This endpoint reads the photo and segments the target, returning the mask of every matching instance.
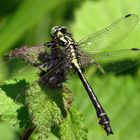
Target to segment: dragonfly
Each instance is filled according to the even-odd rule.
[[[51,41],[47,42],[42,46],[37,46],[29,48],[27,47],[22,47],[17,49],[11,50],[7,57],[11,58],[14,57],[23,58],[27,61],[33,66],[40,70],[40,75],[39,82],[42,83],[51,88],[60,88],[65,80],[66,82],[66,77],[68,73],[71,69],[77,74],[83,85],[96,111],[97,116],[99,120],[99,123],[105,131],[106,131],[107,135],[113,134],[113,131],[110,122],[109,118],[103,107],[99,101],[94,91],[90,85],[87,79],[82,70],[85,67],[91,65],[95,65],[102,73],[106,73],[106,69],[102,67],[102,64],[107,64],[105,63],[112,62],[116,67],[116,63],[113,62],[119,62],[135,58],[136,61],[140,54],[140,48],[132,48],[113,51],[105,51],[108,47],[108,49],[116,45],[128,35],[133,29],[137,24],[139,20],[138,16],[135,14],[129,14],[117,20],[107,27],[88,36],[78,42],[75,41],[73,37],[71,32],[64,26],[56,26],[51,29]],[[126,69],[132,66],[127,63],[122,66],[120,70]],[[29,57],[31,55],[27,52],[33,52],[38,55],[35,58]],[[46,46],[49,51],[46,51]]]

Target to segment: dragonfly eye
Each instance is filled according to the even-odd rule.
[[[67,32],[67,28],[64,26],[62,26],[60,30],[61,33],[66,34]]]
[[[55,37],[60,29],[60,27],[58,26],[56,26],[52,28],[51,31],[51,36]]]
[[[66,34],[67,32],[67,28],[64,26],[56,26],[51,29],[51,34],[53,37],[57,36],[58,31],[59,32],[63,34]]]

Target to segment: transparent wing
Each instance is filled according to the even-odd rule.
[[[94,54],[94,56],[92,56],[91,60],[92,64],[99,64],[102,68],[103,66],[104,71],[107,72],[112,72],[116,73],[121,72],[132,67],[140,62],[140,49],[138,48],[130,48],[132,49],[127,49],[114,51],[110,52],[99,52]],[[99,67],[98,67],[99,69],[101,68]]]
[[[119,19],[109,26],[102,30],[92,34],[78,42],[79,49],[88,53],[91,54],[97,51],[97,50],[104,49],[108,47],[110,47],[117,44],[118,43],[123,39],[124,39],[129,32],[135,27],[138,22],[139,19],[137,15],[133,14],[128,14],[130,15],[126,15],[126,16]]]

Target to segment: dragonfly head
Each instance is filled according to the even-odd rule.
[[[56,26],[52,28],[51,31],[51,36],[54,37],[58,37],[58,38],[63,36],[68,33],[68,31],[66,27],[64,26]]]
[[[62,46],[66,46],[68,42],[68,38],[71,42],[72,41],[71,38],[72,37],[71,32],[70,34],[65,26],[56,26],[52,28],[51,31],[51,35],[53,39],[58,45]]]

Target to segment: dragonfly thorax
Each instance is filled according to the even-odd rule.
[[[51,87],[57,87],[61,86],[62,82],[64,82],[66,79],[66,75],[69,70],[70,69],[74,66],[78,67],[79,68],[80,66],[78,60],[78,55],[77,46],[75,42],[71,36],[71,35],[67,30],[66,28],[62,26],[63,27],[56,26],[54,27],[53,27],[51,31],[52,39],[51,41],[46,44],[51,50],[50,52],[50,56],[49,58],[50,62],[48,62],[48,60],[45,62],[48,66],[48,70],[46,71],[50,73],[49,74],[45,74],[47,73],[45,72],[44,80],[42,81],[46,81],[50,88]],[[40,74],[43,75],[44,75],[44,73]],[[50,70],[51,72],[51,73],[49,72]]]
[[[57,47],[58,46],[62,48],[63,50],[64,48],[64,52],[69,60],[71,61],[71,64],[77,66],[75,67],[80,67],[78,61],[78,55],[77,46],[73,38],[72,37],[72,36],[68,31],[66,27],[63,26],[59,27],[61,26],[57,26],[53,27],[51,31],[53,43],[54,41]]]

